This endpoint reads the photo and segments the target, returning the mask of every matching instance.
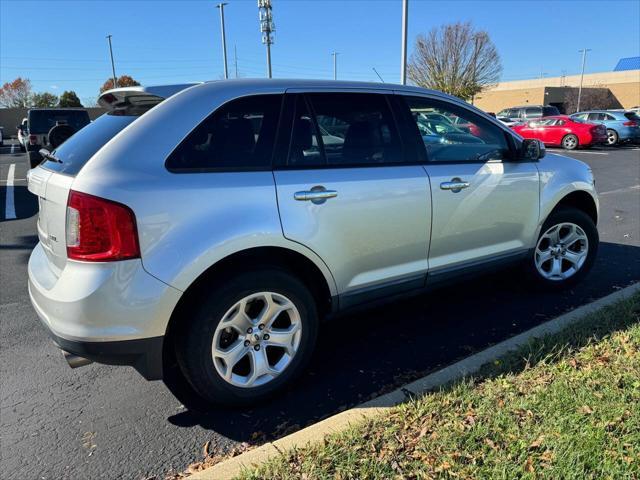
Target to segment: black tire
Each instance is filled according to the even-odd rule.
[[[619,141],[619,137],[617,132],[615,130],[611,129],[607,129],[607,145],[610,146],[614,146],[618,145]]]
[[[41,154],[37,151],[28,151],[27,154],[30,166],[32,169],[36,167],[42,163],[44,159]]]
[[[65,124],[56,125],[49,130],[48,135],[48,142],[50,146],[54,149],[61,145],[65,141],[69,138],[75,133],[75,129],[69,125]]]
[[[538,270],[535,262],[536,256],[535,249],[527,258],[523,264],[526,276],[531,284],[536,288],[548,291],[559,291],[573,286],[582,280],[589,272],[592,267],[596,257],[599,243],[599,235],[596,226],[590,216],[583,211],[576,208],[568,207],[562,207],[552,212],[544,223],[541,229],[540,234],[536,242],[536,248],[542,236],[555,225],[563,223],[572,223],[578,226],[583,230],[587,237],[588,243],[588,249],[587,256],[581,267],[571,276],[563,280],[551,280],[544,277]]]
[[[569,150],[573,150],[579,147],[579,141],[577,136],[573,134],[569,134],[562,138],[562,143],[561,143],[563,148]]]
[[[235,277],[214,283],[203,289],[195,306],[191,311],[192,315],[188,325],[183,327],[176,341],[176,356],[182,373],[199,396],[212,405],[245,406],[260,402],[272,396],[287,386],[303,371],[311,357],[316,343],[318,327],[318,315],[314,297],[300,280],[286,271],[275,268],[266,268],[240,274]],[[216,369],[212,354],[212,346],[216,328],[227,311],[237,302],[248,295],[264,291],[268,291],[284,295],[295,305],[299,312],[302,329],[301,337],[298,349],[285,370],[276,377],[263,385],[251,388],[235,386],[223,379]]]
[[[24,145],[23,144],[19,144],[20,153],[21,152],[26,152],[26,149]]]

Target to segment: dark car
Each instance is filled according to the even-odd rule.
[[[23,135],[27,137],[26,148],[28,155],[31,168],[37,166],[42,160],[39,150],[44,147],[48,147],[55,148],[65,140],[91,122],[87,110],[79,108],[40,108],[38,109],[30,109],[27,114],[27,122],[19,127],[23,130]]]
[[[548,105],[527,105],[525,106],[512,107],[501,111],[496,116],[500,118],[506,118],[512,121],[517,121],[522,122],[537,118],[561,115],[557,107]]]

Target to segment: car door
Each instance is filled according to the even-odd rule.
[[[373,92],[344,92],[332,91],[304,93],[293,90],[288,92],[281,130],[281,137],[274,172],[283,232],[286,238],[303,244],[320,256],[332,272],[339,291],[341,308],[373,297],[423,286],[428,268],[428,245],[431,221],[431,198],[427,174],[418,163],[406,157],[386,95]],[[284,141],[288,148],[281,148]]]
[[[455,140],[443,137],[440,144],[418,142],[425,151],[426,158],[425,169],[430,177],[432,196],[432,221],[429,260],[429,279],[445,278],[489,262],[498,262],[520,258],[533,246],[539,215],[539,174],[535,162],[515,160],[513,144],[514,140],[507,131],[492,121],[468,109],[461,104],[434,98],[402,95],[408,115],[418,109],[433,108],[443,113],[461,117],[478,128],[478,135],[458,136]],[[419,135],[418,129],[413,126],[412,135]]]

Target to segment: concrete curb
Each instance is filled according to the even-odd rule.
[[[295,447],[299,448],[310,444],[319,442],[327,435],[344,430],[352,425],[385,413],[391,408],[405,401],[410,397],[422,395],[438,387],[471,375],[479,371],[485,365],[524,345],[529,341],[559,332],[585,316],[640,291],[640,282],[627,287],[588,304],[584,305],[518,335],[517,335],[391,392],[342,412],[282,438],[253,449],[208,468],[191,476],[192,480],[222,480],[231,479],[240,474],[243,469],[254,467]]]

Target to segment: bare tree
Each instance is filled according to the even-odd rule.
[[[9,108],[24,107],[29,106],[32,92],[31,83],[28,79],[19,77],[14,80],[14,81],[5,83],[0,89],[0,106]]]
[[[596,86],[582,89],[580,104],[580,111],[606,109],[622,108],[621,104],[607,87]],[[578,88],[569,88],[565,94],[563,105],[564,111],[568,114],[576,113],[578,106]]]
[[[439,90],[467,100],[486,88],[493,86],[498,82],[502,69],[500,57],[487,32],[475,30],[470,22],[445,25],[431,30],[426,36],[420,34],[416,39],[415,47],[408,66],[408,76],[416,84],[423,87]]]

